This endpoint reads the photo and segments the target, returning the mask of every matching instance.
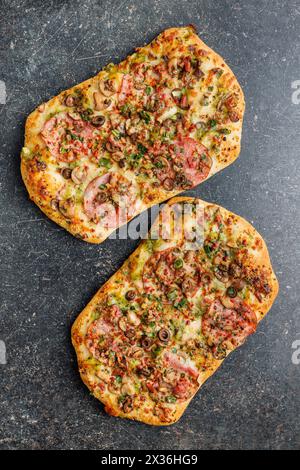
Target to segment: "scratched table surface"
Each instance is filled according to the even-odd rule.
[[[299,271],[300,261],[299,238],[300,227],[299,218],[300,196],[299,186],[300,110],[300,1],[267,0],[257,1],[204,0],[70,1],[2,1],[0,23],[0,131],[0,351],[0,448],[8,449],[295,449],[300,447],[300,353],[296,352],[300,342]],[[19,155],[23,142],[25,117],[39,104],[61,91],[94,75],[107,63],[120,61],[136,47],[145,44],[168,26],[195,24],[202,39],[225,58],[236,74],[244,90],[247,104],[240,158],[230,167],[188,193],[222,205],[251,221],[266,240],[281,287],[280,294],[270,313],[243,347],[234,352],[197,394],[179,423],[169,427],[156,428],[106,415],[101,404],[93,398],[80,380],[70,339],[70,325],[94,293],[121,265],[138,244],[138,240],[109,239],[99,246],[90,245],[76,239],[47,219],[28,198],[19,170]]]

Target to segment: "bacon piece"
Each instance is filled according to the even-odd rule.
[[[164,356],[165,359],[171,367],[172,367],[176,370],[184,372],[195,378],[197,378],[199,374],[198,370],[193,362],[189,359],[185,360],[180,356],[174,353],[168,352],[166,352]]]
[[[72,161],[77,153],[86,153],[88,150],[89,141],[93,138],[93,127],[88,123],[80,119],[73,119],[69,114],[61,113],[47,120],[42,130],[41,135],[45,143],[53,156],[62,161]],[[66,139],[69,130],[69,136],[71,136],[71,140]],[[61,152],[61,147],[63,147],[67,152]]]
[[[234,347],[240,346],[250,334],[255,332],[257,325],[257,319],[255,314],[241,299],[235,298],[237,299],[230,299],[230,303],[232,304],[232,308],[225,307],[220,300],[215,300],[202,318],[202,332],[212,344],[216,348],[225,342],[227,345],[231,345]]]
[[[186,399],[190,398],[195,388],[195,387],[187,377],[182,377],[177,383],[173,389],[173,392],[174,396],[182,400],[186,400]]]
[[[123,104],[126,100],[127,97],[132,93],[133,85],[132,78],[129,74],[125,74],[123,77],[121,87],[118,98],[119,104]]]
[[[105,185],[110,181],[111,177],[111,173],[106,173],[105,175],[98,177],[94,178],[89,184],[86,189],[84,195],[84,210],[87,216],[94,221],[98,221],[102,219],[103,224],[108,227],[116,226],[117,222],[117,216],[115,207],[111,203],[107,203],[104,199],[101,203],[101,199],[99,197],[104,191],[100,186]]]
[[[187,178],[194,186],[198,184],[205,179],[208,175],[212,165],[212,161],[205,146],[199,143],[190,137],[186,137],[176,142],[174,147],[175,151],[175,158],[180,161],[183,165],[184,172]]]

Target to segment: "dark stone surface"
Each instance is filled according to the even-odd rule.
[[[0,339],[6,343],[8,364],[0,366],[0,448],[46,448],[145,449],[262,448],[266,449],[299,448],[300,382],[300,366],[292,363],[293,343],[300,335],[299,278],[299,213],[300,195],[299,186],[300,106],[292,102],[292,82],[300,79],[300,0],[226,1],[169,0],[107,1],[18,1],[1,0],[0,80],[6,82],[7,104],[0,106],[1,135],[0,141],[0,225],[1,281]],[[247,105],[244,127],[242,151],[238,162],[189,193],[220,204],[250,220],[266,239],[281,286],[280,295],[269,315],[246,345],[232,355],[221,368],[202,388],[179,423],[171,427],[155,428],[107,416],[98,402],[91,397],[79,378],[74,353],[70,343],[70,327],[76,316],[99,287],[122,263],[139,242],[108,240],[100,246],[92,246],[79,241],[51,222],[29,201],[19,173],[19,152],[22,145],[25,116],[40,103],[62,90],[91,76],[108,62],[121,60],[137,46],[148,42],[166,27],[194,23],[204,41],[222,55],[232,67],[244,89]]]

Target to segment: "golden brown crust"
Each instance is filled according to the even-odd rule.
[[[48,151],[42,138],[40,132],[52,112],[65,112],[66,108],[62,103],[65,96],[79,90],[83,91],[87,98],[86,105],[90,107],[93,106],[92,100],[93,92],[96,88],[97,80],[105,75],[106,71],[101,71],[97,76],[67,90],[38,107],[27,119],[25,131],[25,150],[30,152],[30,156],[22,152],[21,167],[22,176],[30,197],[50,219],[57,223],[74,235],[86,241],[93,243],[99,243],[106,239],[115,228],[110,228],[102,232],[93,222],[86,219],[82,206],[82,199],[77,201],[75,216],[68,219],[59,212],[51,207],[51,202],[61,190],[62,183],[57,172],[57,165],[56,158]],[[234,74],[221,57],[204,44],[202,40],[194,33],[193,28],[191,26],[184,28],[171,28],[163,32],[148,46],[137,50],[140,54],[151,49],[162,56],[165,50],[174,52],[172,46],[175,37],[182,37],[184,42],[184,35],[188,33],[190,41],[202,51],[204,57],[209,55],[209,64],[222,70],[223,74],[220,80],[223,89],[228,90],[235,95],[236,101],[234,111],[239,117],[238,122],[230,122],[229,126],[232,130],[231,135],[223,138],[218,144],[218,156],[213,156],[213,166],[205,179],[220,171],[230,164],[237,158],[240,151],[240,145],[243,117],[245,105],[243,92]],[[144,210],[156,204],[168,199],[183,191],[178,189],[167,191],[160,186],[146,191],[141,202],[135,212],[128,217],[128,221]],[[126,69],[130,57],[118,65],[119,69]],[[198,111],[198,96],[195,95],[192,106]],[[207,79],[207,87],[211,78],[208,73]]]
[[[72,328],[72,342],[77,354],[78,362],[81,378],[94,395],[97,398],[104,403],[106,411],[111,415],[138,420],[153,425],[167,425],[176,422],[181,416],[193,397],[182,403],[177,403],[171,421],[167,422],[152,412],[145,414],[141,408],[125,414],[117,405],[112,395],[107,394],[103,397],[95,385],[94,377],[91,372],[92,367],[88,362],[89,353],[86,348],[85,343],[85,337],[88,326],[91,322],[92,313],[101,302],[114,288],[119,282],[120,286],[124,280],[124,273],[134,271],[138,266],[141,261],[141,257],[143,254],[143,248],[146,242],[142,242],[132,255],[127,259],[123,265],[99,290],[78,317],[75,322]],[[256,316],[257,322],[261,321],[271,307],[278,293],[279,285],[276,277],[272,269],[271,263],[267,247],[263,239],[253,227],[247,221],[219,206],[208,203],[197,199],[186,197],[176,197],[169,201],[165,207],[169,207],[175,204],[196,202],[204,205],[204,208],[211,207],[209,208],[219,209],[224,217],[230,217],[237,230],[238,235],[246,233],[247,235],[255,237],[255,242],[259,248],[253,265],[259,270],[263,270],[268,272],[267,278],[270,289],[269,293],[263,300],[259,302],[254,297],[249,300],[250,305]],[[209,367],[201,374],[200,387],[218,368],[222,364],[223,360],[213,359]],[[157,220],[153,225],[157,224]]]

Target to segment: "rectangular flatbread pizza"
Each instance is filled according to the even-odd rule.
[[[192,198],[177,197],[166,204],[150,231],[149,238],[144,240],[118,271],[102,287],[75,321],[72,330],[72,341],[77,354],[79,368],[82,379],[94,396],[100,400],[109,414],[132,419],[155,425],[169,425],[178,420],[199,388],[216,371],[228,354],[243,343],[249,335],[254,333],[259,323],[271,307],[278,293],[278,282],[273,271],[265,242],[255,229],[242,218],[219,206]]]
[[[243,116],[245,106],[243,93],[233,73],[222,58],[200,40],[192,26],[167,29],[148,45],[139,49],[118,65],[110,64],[94,77],[61,93],[46,103],[41,104],[26,120],[25,142],[21,155],[21,172],[30,197],[48,217],[76,236],[88,242],[99,243],[106,239],[114,230],[148,208],[197,185],[233,162],[239,155]]]

